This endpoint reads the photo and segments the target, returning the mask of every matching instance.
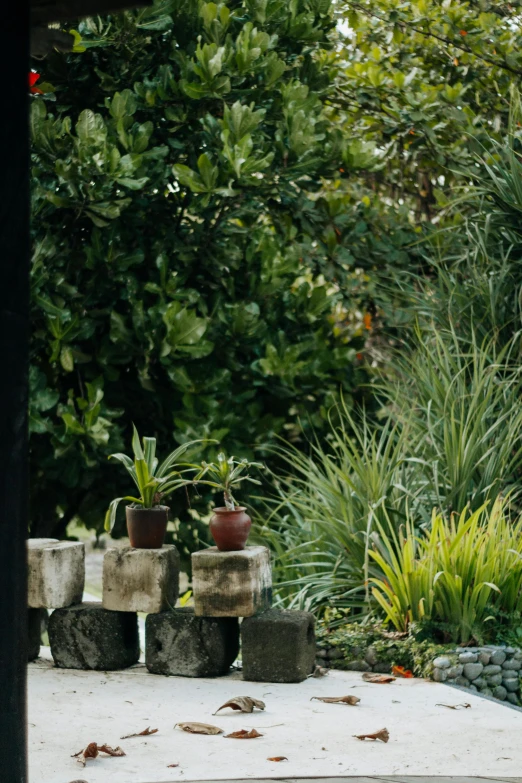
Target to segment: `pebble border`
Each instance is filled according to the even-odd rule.
[[[436,682],[454,684],[502,701],[507,701],[514,705],[521,706],[522,650],[511,647],[488,645],[490,646],[450,649],[447,653],[436,656],[423,674]],[[389,673],[392,669],[388,662],[380,662],[375,648],[371,645],[364,649],[351,650],[358,653],[356,660],[350,661],[343,660],[342,669],[352,671]],[[337,647],[317,649],[316,664],[329,668],[335,668],[344,656],[343,651]]]

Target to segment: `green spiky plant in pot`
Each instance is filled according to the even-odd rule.
[[[127,528],[131,546],[135,548],[159,549],[163,546],[168,520],[169,507],[161,503],[167,496],[176,490],[194,483],[193,475],[197,467],[189,463],[179,463],[180,458],[194,445],[216,441],[196,440],[183,444],[173,451],[160,464],[156,454],[156,438],[144,437],[141,441],[136,427],[133,426],[132,448],[134,459],[120,452],[109,456],[122,463],[131,476],[138,490],[138,496],[130,495],[113,499],[107,511],[105,521],[105,529],[109,532],[113,529],[119,504],[127,500],[126,513]]]
[[[220,452],[217,457],[217,461],[212,463],[203,462],[199,471],[194,478],[194,483],[207,485],[218,491],[223,492],[225,507],[215,507],[210,522],[210,531],[219,551],[237,551],[245,549],[251,526],[251,520],[244,506],[239,506],[231,493],[245,480],[259,485],[261,482],[244,473],[251,467],[262,469],[264,465],[244,459],[236,460],[232,457],[227,458],[224,453]]]

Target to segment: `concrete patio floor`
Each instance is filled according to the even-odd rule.
[[[366,684],[358,673],[332,671],[327,677],[286,685],[244,682],[238,672],[222,678],[205,680],[151,676],[142,664],[122,672],[105,673],[55,669],[47,648],[42,648],[42,658],[29,665],[29,766],[31,783],[67,783],[80,780],[94,783],[166,783],[170,781],[210,781],[254,779],[341,778],[367,776],[448,776],[515,777],[522,772],[522,712],[459,690],[423,680],[398,680],[388,685]],[[244,740],[189,734],[173,728],[176,722],[197,721],[216,725],[228,732],[255,728],[265,736],[258,739]],[[102,757],[89,761],[85,769],[71,756],[93,742],[120,745],[127,755],[118,758]],[[248,695],[266,702],[266,711],[252,714],[224,713],[212,715],[226,700],[239,695]],[[340,696],[354,693],[362,700],[357,707],[311,701],[311,696]],[[391,736],[388,744],[355,739],[354,734],[374,732],[386,726]],[[149,728],[160,730],[153,736],[121,740],[122,736]],[[472,708],[453,710],[438,704],[454,705],[468,702]],[[288,761],[270,762],[273,756],[287,756]]]

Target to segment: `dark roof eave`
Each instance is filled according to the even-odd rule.
[[[113,12],[119,12],[133,7],[146,6],[152,5],[152,0],[31,0],[31,26],[42,25],[54,22],[63,22],[89,16],[107,14]]]

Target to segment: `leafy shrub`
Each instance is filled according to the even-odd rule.
[[[362,659],[367,648],[372,647],[380,664],[388,664],[390,671],[393,666],[401,666],[412,671],[418,677],[430,676],[433,659],[439,655],[454,651],[454,644],[449,647],[436,643],[428,639],[418,639],[415,633],[404,634],[390,633],[382,622],[364,623],[345,622],[345,618],[337,612],[328,612],[318,622],[316,630],[318,649],[334,648],[343,654],[335,660],[335,668],[346,669],[351,662]]]
[[[398,548],[400,525],[411,525],[411,532],[422,525],[430,527],[433,507],[446,515],[469,507],[474,510],[510,490],[513,507],[519,502],[518,482],[522,441],[522,407],[520,403],[520,372],[500,360],[490,365],[487,352],[451,334],[417,332],[413,356],[396,360],[395,379],[380,388],[386,402],[381,421],[363,411],[359,417],[342,408],[339,413],[340,423],[333,422],[327,445],[313,444],[308,455],[290,446],[280,447],[279,455],[288,465],[287,475],[280,480],[278,498],[267,501],[267,517],[260,522],[258,536],[269,543],[275,553],[279,595],[287,603],[320,611],[329,605],[366,611],[371,610],[368,579],[376,576],[376,561],[370,557],[371,541],[384,534]],[[416,601],[430,599],[428,585],[435,574],[419,569]],[[410,537],[404,556],[415,562],[415,539]]]
[[[439,514],[434,517],[430,529],[416,534],[411,520],[396,535],[381,528],[370,555],[382,571],[384,578],[372,578],[373,594],[389,621],[400,631],[406,631],[413,622],[432,621],[445,628],[449,628],[454,642],[468,643],[472,640],[482,641],[487,631],[487,622],[492,620],[491,607],[509,614],[522,610],[522,518],[515,523],[508,517],[508,509],[503,501],[498,500],[489,511],[484,507],[470,514],[467,510],[448,519]]]
[[[279,497],[266,500],[266,516],[260,517],[256,530],[256,538],[270,545],[275,555],[275,571],[279,594],[290,606],[315,610],[330,604],[340,607],[363,607],[369,594],[363,583],[374,571],[368,554],[370,535],[387,513],[390,522],[398,526],[406,519],[409,499],[414,500],[418,490],[410,480],[411,467],[407,457],[411,441],[408,429],[388,421],[378,427],[370,417],[354,418],[344,404],[337,411],[339,423],[332,421],[329,437],[325,445],[313,443],[309,455],[290,445],[278,447],[277,454],[288,470],[278,481]]]
[[[152,7],[80,22],[83,54],[52,54],[39,66],[48,91],[32,103],[33,223],[31,407],[32,535],[62,535],[73,516],[100,531],[108,499],[123,494],[123,478],[105,459],[130,437],[130,411],[139,430],[149,432],[166,445],[213,437],[232,454],[264,456],[278,432],[299,443],[302,424],[320,431],[340,387],[350,399],[368,374],[355,355],[363,347],[366,331],[357,306],[365,292],[353,270],[346,290],[331,282],[335,268],[349,260],[336,222],[342,219],[348,241],[358,215],[323,196],[323,183],[338,179],[346,144],[328,102],[333,85],[335,20],[330,0],[295,0],[290,11],[280,0],[216,3],[157,0]],[[183,514],[182,543],[192,549],[206,528],[179,503],[173,515]]]

